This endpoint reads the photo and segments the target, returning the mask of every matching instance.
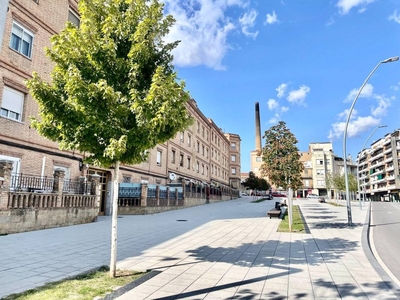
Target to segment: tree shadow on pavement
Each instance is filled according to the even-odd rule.
[[[360,298],[377,299],[381,298],[386,300],[389,299],[399,299],[396,297],[400,294],[400,290],[395,290],[391,283],[387,282],[383,282],[365,283],[360,285],[348,283],[336,283],[336,285],[333,281],[329,281],[322,279],[317,279],[319,280],[313,281],[313,285],[317,287],[323,288],[329,291],[337,291],[340,295],[341,298],[357,299]],[[387,294],[382,295],[382,290],[388,291],[389,289],[393,291],[393,295],[391,296]]]
[[[180,299],[190,297],[193,299],[197,296],[212,292],[224,292],[225,289],[238,288],[234,296],[232,296],[228,299],[262,299],[266,298],[271,299],[287,299],[287,289],[283,291],[275,290],[265,291],[261,296],[261,291],[258,292],[246,287],[246,285],[271,280],[290,275],[301,276],[303,271],[305,278],[309,276],[306,265],[316,266],[341,259],[348,252],[354,251],[358,244],[349,240],[340,238],[321,239],[310,237],[292,241],[268,240],[264,242],[250,243],[246,243],[240,244],[236,247],[211,247],[207,245],[186,251],[191,259],[194,259],[193,266],[186,270],[190,275],[190,269],[202,264],[204,262],[221,263],[226,266],[229,263],[230,267],[223,276],[229,277],[239,270],[251,272],[251,268],[257,268],[257,276],[249,278],[243,276],[244,280],[232,278],[232,282],[219,284],[219,283],[206,289],[202,288],[193,291],[189,291],[167,297],[159,298],[159,300],[174,299]],[[298,299],[313,296],[309,294],[299,293],[291,295],[291,299]],[[159,270],[181,266],[185,264],[185,260],[180,263],[174,265],[157,268]],[[211,264],[208,269],[211,273]],[[181,275],[184,280],[184,273]]]

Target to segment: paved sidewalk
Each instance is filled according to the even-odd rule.
[[[185,234],[148,250],[140,256],[132,257],[119,262],[118,267],[122,269],[145,270],[150,269],[163,272],[118,298],[118,300],[135,299],[296,299],[398,299],[389,287],[391,283],[385,283],[368,260],[362,248],[362,232],[366,221],[367,209],[360,210],[358,204],[352,207],[353,228],[347,227],[347,208],[318,203],[315,199],[303,200],[294,201],[300,206],[309,227],[310,233],[303,234],[277,233],[278,220],[271,220],[265,217],[228,220],[216,220]]]
[[[266,201],[259,203],[250,203],[252,197],[245,197],[240,199],[152,215],[138,216],[122,216],[118,220],[118,267],[139,270],[155,269],[162,272],[117,299],[324,299],[398,299],[392,291],[395,287],[383,281],[368,259],[362,248],[362,236],[368,209],[360,211],[357,204],[352,208],[354,226],[348,229],[346,207],[337,207],[319,203],[313,199],[296,201],[300,206],[310,228],[310,233],[302,234],[276,233],[279,220],[266,217],[265,212],[274,206],[275,201]],[[111,222],[109,217],[101,217],[97,223],[0,236],[0,297],[25,290],[84,272],[109,263]]]

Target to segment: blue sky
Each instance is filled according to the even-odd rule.
[[[357,91],[369,74],[380,61],[400,54],[400,0],[337,0],[327,1],[305,0],[164,0],[166,12],[172,14],[177,21],[168,36],[168,40],[181,40],[180,45],[174,51],[174,62],[179,78],[185,80],[188,90],[204,114],[211,119],[226,132],[239,134],[242,140],[241,157],[242,172],[250,172],[250,153],[255,147],[255,129],[254,110],[255,102],[260,102],[261,126],[262,134],[281,119],[297,138],[299,151],[307,151],[310,142],[325,142],[332,141],[335,154],[342,157],[343,131],[347,115]],[[389,127],[377,130],[367,145],[388,133],[400,128],[400,61],[380,65],[363,90],[352,113],[348,130],[347,153],[355,157],[372,131],[379,125],[385,125]]]

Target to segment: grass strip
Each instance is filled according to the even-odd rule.
[[[292,230],[291,232],[300,233],[304,233],[305,231],[305,226],[303,220],[301,216],[300,209],[298,205],[293,205],[293,211],[292,218],[293,216],[292,226]],[[289,224],[288,209],[286,209],[286,211],[280,223],[277,231],[280,232],[290,232],[289,230]]]
[[[117,270],[115,278],[110,278],[108,268],[104,267],[96,271],[94,271],[84,275],[79,276],[75,278],[62,280],[57,282],[49,283],[41,287],[29,290],[22,293],[10,295],[1,299],[6,300],[52,300],[56,299],[75,300],[91,300],[96,297],[102,298],[119,288],[124,286],[138,279],[147,274],[146,272],[125,271]]]
[[[255,200],[250,203],[259,203],[267,200],[267,198],[260,198],[262,199]]]

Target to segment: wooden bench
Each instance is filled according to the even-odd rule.
[[[272,217],[276,217],[279,218],[281,214],[281,210],[279,209],[274,208],[270,210],[267,213],[267,214],[270,218],[271,219]]]

